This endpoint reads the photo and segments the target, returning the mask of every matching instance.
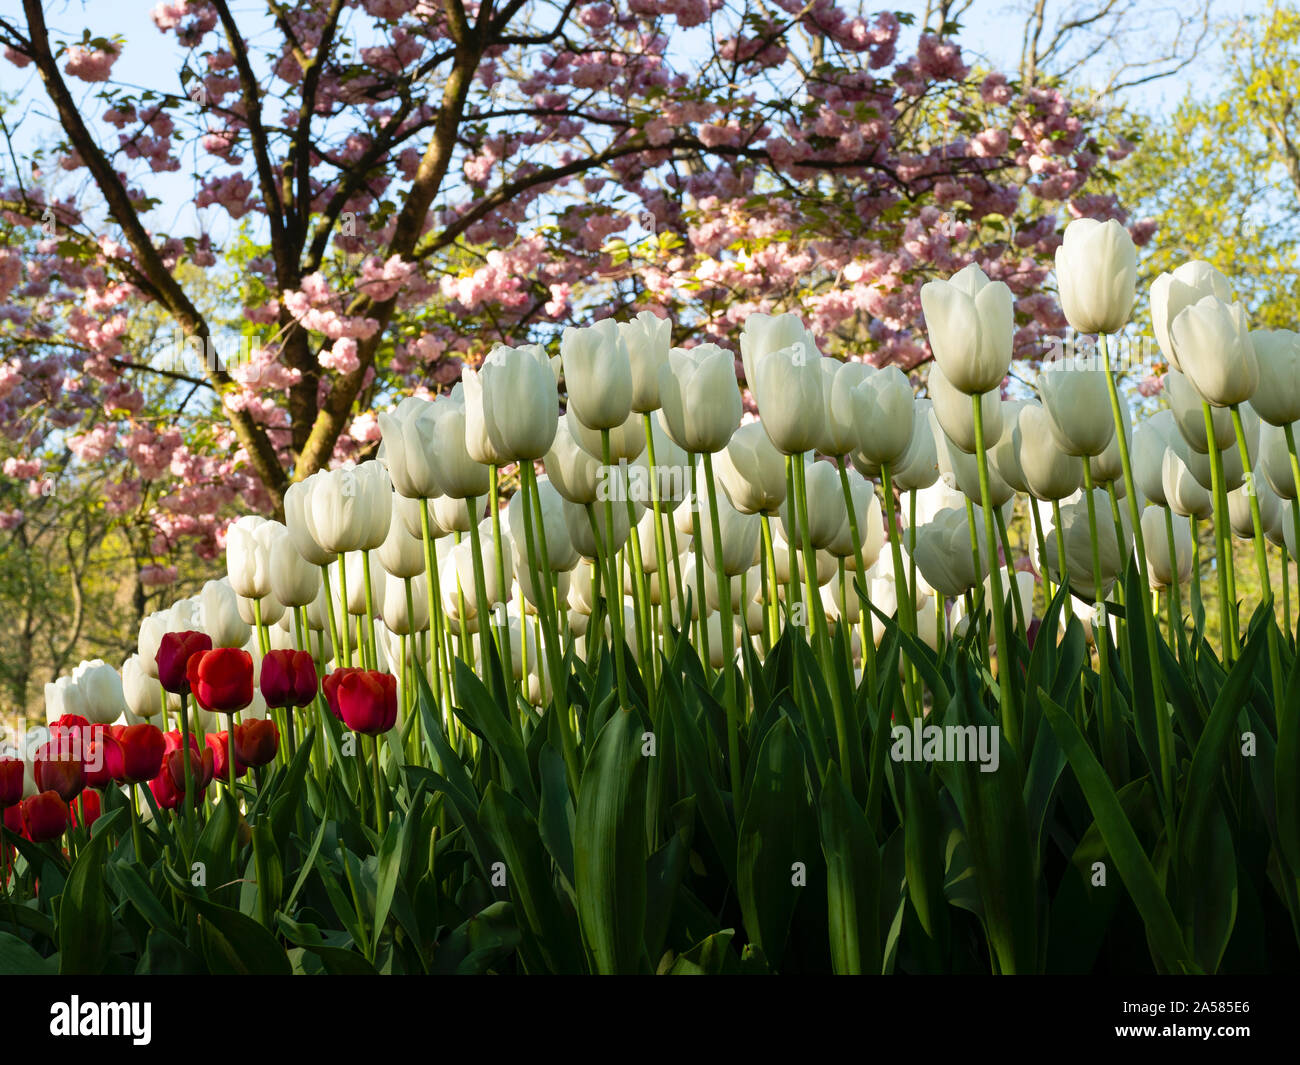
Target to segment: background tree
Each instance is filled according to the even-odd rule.
[[[1297,110],[1300,81],[1300,13],[1289,4],[1270,3],[1264,11],[1223,23],[1223,52],[1213,93],[1189,93],[1166,122],[1149,122],[1140,152],[1123,176],[1119,191],[1125,201],[1155,220],[1161,236],[1144,253],[1141,266],[1149,279],[1191,257],[1207,259],[1231,277],[1255,324],[1262,328],[1295,328],[1300,286],[1296,249],[1300,231],[1300,115]]]

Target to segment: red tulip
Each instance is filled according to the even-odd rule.
[[[0,807],[7,808],[21,802],[24,787],[25,764],[21,759],[6,757],[0,759]]]
[[[5,808],[3,815],[3,826],[17,836],[25,838],[26,834],[22,816],[21,802]],[[5,844],[6,849],[12,852],[12,845]]]
[[[234,727],[236,760],[253,767],[258,767],[268,764],[275,758],[279,744],[278,730],[274,722],[268,719],[247,721]]]
[[[160,682],[165,690],[174,694],[184,694],[189,692],[191,686],[186,672],[189,659],[195,654],[211,650],[212,646],[211,638],[205,633],[193,631],[166,633],[162,638],[156,658]]]
[[[346,667],[337,669],[326,675],[321,685],[328,706],[335,717],[341,721],[343,720],[338,697],[339,687],[344,679],[351,674],[364,672],[361,668]]]
[[[213,779],[215,765],[213,752],[210,748],[201,754],[191,746],[189,756],[191,771],[194,780],[195,798],[201,796]],[[167,756],[165,765],[172,783],[181,797],[185,792],[185,771],[182,751],[178,748]]]
[[[268,706],[273,708],[306,706],[314,700],[317,690],[317,676],[314,662],[309,652],[283,649],[269,651],[262,661],[260,679],[260,688]]]
[[[338,686],[337,695],[341,717],[350,730],[366,735],[376,736],[390,730],[396,724],[397,710],[397,697],[396,678],[391,674],[375,671],[357,670],[344,677]]]
[[[210,733],[205,736],[205,743],[213,758],[213,778],[224,781],[229,780],[229,768],[228,753],[229,745],[228,732],[223,731],[219,733]],[[236,746],[235,777],[240,778],[245,777],[248,766],[240,756],[238,744]]]
[[[153,724],[144,723],[125,727],[117,738],[123,752],[123,766],[118,778],[123,783],[135,784],[149,781],[159,774],[166,751],[166,740],[163,733]]]
[[[81,731],[90,727],[90,722],[82,716],[73,714],[64,714],[48,725],[52,734],[61,730],[74,731]]]
[[[253,663],[251,655],[242,649],[220,648],[192,656],[187,665],[187,675],[190,686],[201,707],[209,711],[232,713],[248,706],[253,700]]]
[[[37,750],[33,760],[34,777],[37,788],[42,792],[51,791],[57,793],[66,803],[82,791],[86,783],[82,760],[62,748],[62,744],[50,743]]]
[[[104,730],[87,743],[84,761],[86,785],[93,788],[99,788],[121,777],[124,763],[124,754],[121,744]]]
[[[149,787],[159,808],[170,810],[177,806],[183,796],[183,789],[179,790],[174,786],[169,769],[165,765],[159,775],[149,782]]]
[[[99,793],[92,789],[86,789],[81,795],[79,801],[69,804],[69,810],[71,823],[75,828],[81,824],[81,817],[78,810],[78,805],[83,809],[86,828],[92,826],[101,814],[102,805]]]
[[[34,842],[42,842],[59,838],[68,827],[69,815],[67,803],[59,794],[52,790],[47,790],[23,800],[21,807],[23,821],[26,836]]]

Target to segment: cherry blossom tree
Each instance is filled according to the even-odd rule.
[[[565,325],[647,309],[673,317],[675,343],[734,342],[746,314],[798,308],[834,354],[915,368],[929,358],[920,319],[919,285],[974,261],[1017,293],[1020,354],[1034,358],[1065,321],[1043,286],[1064,222],[1078,216],[1127,218],[1110,190],[1110,165],[1129,151],[1050,77],[1026,85],[967,59],[947,24],[937,32],[911,28],[905,15],[863,12],[831,0],[442,0],[303,0],[237,19],[226,0],[174,0],[157,5],[152,20],[174,45],[176,79],[168,89],[141,88],[129,73],[130,42],[50,25],[40,0],[22,0],[22,17],[0,18],[0,48],[45,102],[3,130],[11,148],[0,198],[0,423],[12,444],[0,528],[23,521],[22,495],[45,476],[39,443],[117,471],[104,487],[112,506],[148,524],[149,580],[169,580],[168,557],[186,543],[211,556],[234,509],[276,512],[291,480],[375,448],[378,411],[405,394],[445,390],[496,342],[550,342]],[[197,225],[174,233],[162,228],[156,183],[188,172]],[[47,154],[13,151],[17,137],[44,137]],[[167,328],[138,329],[144,308]]]

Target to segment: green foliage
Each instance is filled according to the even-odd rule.
[[[798,628],[788,628],[762,664],[747,653],[740,796],[730,794],[723,676],[709,674],[681,639],[648,698],[630,658],[632,705],[617,707],[611,646],[595,646],[570,685],[580,735],[581,775],[568,781],[554,705],[541,716],[509,714],[462,670],[458,728],[447,729],[422,677],[417,694],[423,763],[396,764],[400,743],[383,747],[391,817],[381,835],[357,802],[369,774],[307,767],[315,736],[306,737],[294,764],[272,767],[237,822],[226,801],[209,810],[205,826],[168,814],[134,832],[131,813],[114,793],[70,866],[52,846],[15,841],[13,904],[0,907],[0,972],[497,973],[1265,972],[1296,969],[1300,902],[1294,782],[1300,775],[1300,664],[1293,636],[1275,630],[1292,695],[1273,707],[1266,646],[1273,617],[1258,610],[1235,662],[1222,664],[1200,630],[1179,647],[1160,646],[1177,763],[1174,809],[1165,811],[1147,752],[1152,714],[1125,659],[1146,660],[1126,645],[1113,651],[1117,735],[1102,744],[1099,687],[1076,619],[1059,642],[1017,640],[995,668],[1015,675],[1023,724],[1018,750],[997,734],[997,770],[978,760],[899,760],[888,711],[900,707],[897,673],[882,667],[874,681],[817,659]],[[997,689],[967,640],[931,652],[888,623],[879,661],[891,663],[900,644],[923,669],[929,725],[988,729],[1000,721]],[[857,708],[853,729],[866,772],[858,785],[838,762],[831,698]],[[1055,631],[1064,593],[1048,606],[1043,632]]]

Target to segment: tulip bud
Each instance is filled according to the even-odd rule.
[[[262,542],[256,534],[260,526],[266,524],[266,519],[253,515],[246,515],[235,521],[228,529],[226,535],[226,561],[230,585],[236,594],[249,598],[261,598],[270,592],[269,558]]]
[[[118,740],[122,751],[122,770],[119,778],[122,782],[130,784],[144,783],[156,777],[161,770],[166,748],[166,742],[163,733],[153,725],[147,723],[125,727]]]
[[[262,660],[259,681],[260,690],[268,706],[275,708],[308,706],[317,694],[317,672],[310,652],[284,649],[270,651]]]
[[[378,420],[383,439],[384,459],[395,491],[403,498],[426,499],[442,494],[442,487],[436,475],[434,425],[436,421],[433,403],[421,397],[412,396],[403,400],[392,413],[380,413]],[[286,499],[286,521],[288,508]]]
[[[84,661],[74,668],[70,679],[76,686],[84,702],[85,716],[91,723],[108,724],[118,719],[127,710],[120,674],[100,659]]]
[[[853,470],[848,475],[851,497],[853,501],[855,519],[863,557],[864,569],[874,565],[883,548],[884,540],[884,527],[881,507],[872,484]],[[844,520],[837,535],[826,547],[833,557],[844,559],[848,569],[856,572],[857,560],[853,542],[853,530],[846,511]]]
[[[1083,334],[1112,334],[1122,330],[1128,319],[1134,301],[1136,280],[1136,251],[1129,232],[1114,218],[1102,222],[1081,217],[1066,227],[1062,244],[1054,254],[1061,303],[1067,320],[1076,331]]]
[[[83,758],[90,753],[87,749],[89,743],[78,737],[69,741],[69,737],[60,737],[53,740],[37,750],[33,757],[33,774],[37,789],[42,792],[53,791],[66,801],[74,799],[87,786]]]
[[[715,472],[719,484],[731,505],[743,514],[774,513],[785,498],[786,488],[784,458],[772,443],[763,427],[756,421],[739,426],[715,461]]]
[[[588,508],[566,501],[563,505],[564,519],[571,543],[581,557],[594,560],[599,555],[598,544],[609,535],[605,525],[604,507],[600,506],[595,507],[595,530],[589,517]],[[613,507],[613,524],[612,551],[621,550],[629,537],[630,527],[626,503],[617,494],[625,488],[610,488],[611,495],[618,500]],[[633,511],[637,521],[644,509],[643,505],[634,501]],[[616,474],[611,480],[617,485],[625,485],[625,479]]]
[[[1253,539],[1255,534],[1251,504],[1252,494],[1261,512],[1261,531],[1266,530],[1275,524],[1282,508],[1281,501],[1261,476],[1253,475],[1250,481],[1244,483],[1238,488],[1228,493],[1229,519],[1233,533],[1241,539]]]
[[[402,521],[392,521],[387,536],[376,552],[376,559],[386,573],[397,578],[409,578],[423,573],[425,568],[423,537],[411,535]]]
[[[1259,469],[1273,490],[1281,499],[1295,500],[1298,496],[1284,429],[1266,423],[1261,425],[1259,445]],[[1300,423],[1293,430],[1293,435],[1300,436]]]
[[[314,525],[312,516],[311,493],[315,485],[320,483],[320,474],[316,473],[301,482],[291,483],[285,493],[284,502],[286,525],[296,550],[308,562],[317,567],[334,562],[336,554],[321,547]]]
[[[569,571],[577,564],[579,556],[570,539],[564,516],[564,499],[548,477],[544,476],[536,480],[537,498],[529,503],[528,516],[532,525],[532,541],[539,565],[550,571]],[[507,529],[523,563],[518,569],[528,569],[527,538],[528,532],[522,492],[517,492],[511,497],[507,509]],[[537,527],[537,514],[534,509],[540,510],[541,522],[545,540],[546,556],[542,556],[542,537]]]
[[[922,285],[921,298],[926,328],[935,360],[952,386],[968,395],[981,395],[999,387],[1009,370],[1014,329],[1012,293],[1004,282],[991,282],[978,265],[972,263],[946,281],[936,280]]]
[[[814,449],[824,432],[822,425],[826,417],[824,376],[822,368],[823,358],[809,340],[801,339],[790,346],[772,351],[756,359],[750,388],[759,406],[762,426],[777,450],[787,455],[800,454]]]
[[[1237,303],[1228,303],[1213,296],[1207,296],[1180,312],[1171,324],[1170,334],[1177,352],[1181,370],[1205,401],[1216,407],[1229,407],[1249,400],[1256,390],[1259,380],[1259,369],[1244,309]]]
[[[47,721],[52,721],[66,714],[74,714],[81,717],[88,717],[88,710],[84,693],[73,677],[65,676],[46,684],[44,690]]]
[[[622,424],[630,414],[633,395],[632,370],[628,348],[616,321],[605,319],[585,328],[566,327],[561,337],[561,354],[569,407],[584,426],[594,430],[609,429]]]
[[[492,350],[477,370],[466,369],[461,373],[465,406],[465,444],[470,457],[487,466],[502,466],[513,462],[539,459],[548,451],[555,436],[558,417],[558,394],[555,378],[544,350],[537,344],[516,348],[500,345]]]
[[[1141,522],[1148,565],[1149,585],[1154,589],[1164,588],[1190,579],[1192,565],[1192,541],[1189,525],[1184,521],[1173,521],[1174,537],[1174,553],[1171,559],[1169,540],[1164,507],[1148,506],[1142,511]]]
[[[434,402],[432,416],[432,454],[437,456],[438,478],[445,496],[458,500],[487,495],[491,478],[487,467],[475,461],[467,450],[467,416],[465,396],[462,386],[458,383],[448,395]],[[445,528],[452,528],[439,518]]]
[[[940,476],[936,438],[932,429],[932,405],[929,400],[916,400],[910,442],[902,456],[897,460],[892,471],[894,484],[902,492],[929,488],[937,482]],[[854,467],[865,476],[874,476],[874,471],[864,467],[862,459],[866,457],[865,451],[860,451],[853,456]]]
[[[160,682],[165,690],[179,695],[190,692],[190,683],[187,672],[187,664],[190,657],[212,649],[211,638],[205,633],[194,631],[170,632],[163,635],[157,654],[156,663]]]
[[[477,496],[475,505],[472,509],[467,498],[448,496],[442,496],[430,501],[431,511],[431,520],[448,533],[467,533],[472,522],[477,522],[487,513],[490,497],[486,495]]]
[[[721,541],[716,543],[712,534],[711,515],[702,528],[702,546],[704,557],[711,568],[722,571],[725,576],[736,576],[749,570],[758,559],[761,534],[761,521],[756,515],[743,513],[732,506],[723,491],[715,491]],[[706,515],[701,514],[702,522]]]
[[[1178,432],[1192,450],[1201,454],[1208,454],[1210,448],[1206,435],[1202,397],[1183,374],[1171,369],[1165,376],[1164,389]],[[1214,443],[1219,451],[1224,452],[1231,450],[1235,444],[1235,433],[1230,410],[1214,408],[1212,412]]]
[[[742,413],[742,403],[735,373],[735,361],[731,353],[713,344],[705,343],[689,349],[675,348],[670,350],[667,363],[660,369],[661,418],[668,435],[678,446],[691,453],[715,453],[725,447],[739,424]]]
[[[1104,372],[1094,369],[1065,368],[1066,363],[1048,363],[1038,377],[1037,385],[1050,432],[1060,448],[1070,455],[1089,457],[1102,454],[1113,439],[1115,430],[1110,405],[1107,380]]]
[[[938,436],[939,467],[942,479],[960,491],[973,502],[982,502],[978,456],[961,451],[936,425]],[[994,506],[1000,507],[1014,499],[1015,492],[1000,476],[995,469],[990,467],[988,473],[990,500]]]
[[[28,839],[37,843],[58,839],[67,829],[69,822],[69,815],[67,803],[59,794],[48,790],[22,801],[21,808],[24,831]]]
[[[250,767],[256,768],[269,764],[276,756],[279,746],[279,735],[277,727],[272,720],[256,720],[234,725],[234,748],[237,760]]]
[[[395,635],[408,636],[429,628],[427,585],[424,573],[409,578],[411,594],[409,600],[406,594],[406,580],[391,574],[385,574],[380,616],[386,628]]]
[[[611,462],[637,459],[646,448],[642,415],[633,413],[623,423],[608,430]],[[579,447],[595,460],[603,461],[604,445],[601,432],[585,427],[570,407],[563,420],[569,423],[570,430]]]
[[[347,672],[337,686],[336,696],[340,718],[350,730],[366,735],[377,736],[390,730],[396,724],[397,710],[397,691],[396,678],[390,674],[364,670]]]
[[[1164,452],[1170,445],[1170,438],[1178,433],[1171,411],[1164,410],[1149,418],[1134,430],[1131,453],[1132,472],[1136,488],[1144,498],[1161,507],[1166,506],[1163,482],[1163,464]]]
[[[222,580],[206,582],[199,594],[196,621],[200,627],[211,638],[213,646],[236,647],[243,646],[247,641],[251,631],[250,626],[240,615],[238,607],[238,596],[227,577]]]
[[[25,780],[26,767],[23,759],[0,755],[0,808],[7,808],[20,802],[23,796]]]
[[[242,649],[218,648],[193,655],[187,662],[186,672],[190,687],[201,709],[218,713],[233,713],[246,707],[253,701],[254,673],[252,656]]]
[[[147,616],[141,621],[137,647],[140,666],[150,678],[158,679],[157,656],[163,636],[168,631],[166,623],[166,611],[159,611]]]
[[[1289,330],[1256,330],[1251,332],[1250,337],[1259,371],[1259,382],[1249,402],[1263,420],[1273,426],[1281,427],[1300,419],[1300,334]]]
[[[660,368],[666,363],[671,343],[672,320],[660,317],[649,311],[642,311],[630,322],[620,323],[618,329],[628,351],[632,377],[632,410],[641,414],[653,412],[660,406],[658,381]]]
[[[569,502],[583,505],[594,502],[597,497],[597,487],[603,463],[580,446],[573,429],[576,419],[567,415],[559,420],[556,436],[545,458],[545,466],[553,484],[561,496]]]
[[[836,540],[847,517],[842,490],[836,467],[829,462],[816,461],[804,463],[807,493],[808,527],[812,546],[818,550],[823,550]],[[781,506],[780,516],[783,534],[788,541],[792,540],[791,529],[796,528],[798,533],[792,537],[797,550],[802,552],[803,540],[802,516],[794,510],[795,500],[788,497]]]
[[[976,454],[976,447],[974,415],[971,396],[954,388],[944,375],[940,366],[936,364],[931,367],[927,382],[934,416],[950,441],[965,454]],[[989,450],[1002,434],[1002,424],[1000,391],[996,389],[981,395],[980,400],[985,447]]]
[[[1191,261],[1180,266],[1171,273],[1163,273],[1153,282],[1149,293],[1153,330],[1161,351],[1174,370],[1181,372],[1179,356],[1171,335],[1172,323],[1182,311],[1206,296],[1212,295],[1223,301],[1231,301],[1233,297],[1231,286],[1226,277],[1210,264],[1202,261]]]
[[[1184,461],[1173,448],[1167,448],[1162,461],[1162,488],[1167,505],[1177,514],[1184,517],[1195,517],[1203,520],[1211,517],[1213,513],[1213,503],[1210,494],[1195,478]]]

